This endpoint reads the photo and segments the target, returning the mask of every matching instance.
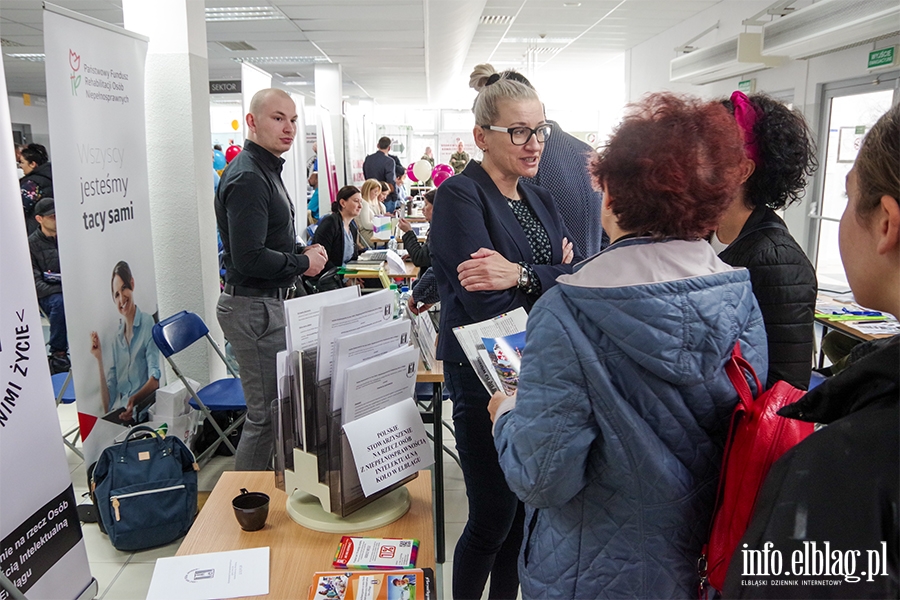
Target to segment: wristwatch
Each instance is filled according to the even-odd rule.
[[[527,291],[530,287],[530,278],[529,269],[527,269],[524,263],[518,263],[519,269],[518,277],[517,282],[517,287],[523,290],[523,291]]]

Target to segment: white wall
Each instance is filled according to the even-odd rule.
[[[897,44],[900,40],[896,37],[805,60],[789,60],[782,66],[700,86],[669,82],[669,61],[676,56],[674,49],[717,22],[719,27],[692,44],[701,48],[725,40],[745,31],[756,32],[760,28],[745,28],[740,22],[767,8],[772,3],[768,0],[725,0],[625,53],[626,96],[629,102],[638,101],[644,94],[663,90],[692,94],[711,99],[727,97],[735,90],[740,79],[756,78],[756,91],[770,93],[793,92],[794,106],[804,114],[814,134],[818,136],[820,85],[868,75],[867,56],[871,50]],[[811,186],[803,200],[786,210],[785,220],[795,238],[802,244],[807,240],[809,225],[807,216],[813,197]]]

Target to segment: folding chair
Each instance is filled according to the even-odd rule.
[[[52,384],[56,401],[56,405],[63,404],[70,404],[76,401],[71,370],[65,373],[58,373],[51,376]],[[84,460],[84,455],[76,446],[77,439],[80,433],[80,429],[77,425],[63,434],[63,440],[65,445],[74,453]]]
[[[187,311],[182,311],[154,325],[152,333],[154,341],[176,374],[183,383],[191,396],[190,405],[203,413],[205,419],[217,433],[217,440],[197,457],[198,464],[213,455],[220,444],[224,443],[233,453],[237,450],[227,437],[245,421],[247,407],[239,377],[229,364],[219,346],[209,334],[207,326],[197,314]],[[172,359],[173,355],[185,349],[203,337],[207,339],[226,366],[231,376],[212,382],[198,390],[194,389]],[[245,412],[224,430],[217,424],[210,411],[242,410]]]

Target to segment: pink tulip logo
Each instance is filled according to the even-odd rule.
[[[70,82],[73,96],[77,96],[77,90],[81,82],[81,76],[76,73],[80,68],[80,56],[70,49],[69,52],[69,62],[72,72],[70,75]]]

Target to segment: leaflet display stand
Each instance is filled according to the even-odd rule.
[[[288,494],[287,511],[293,520],[307,528],[328,533],[360,532],[386,525],[402,517],[408,511],[410,503],[408,491],[403,486],[419,475],[414,474],[373,495],[365,496],[360,483],[351,450],[341,426],[342,422],[341,411],[331,411],[331,390],[330,379],[316,384],[316,352],[301,354],[299,367],[302,371],[296,379],[304,383],[292,389],[292,393],[299,391],[303,394],[303,426],[306,431],[306,449],[293,448],[293,469],[284,468],[285,490]]]

